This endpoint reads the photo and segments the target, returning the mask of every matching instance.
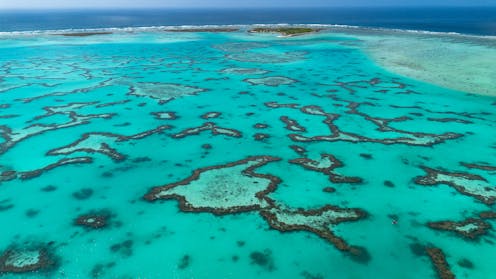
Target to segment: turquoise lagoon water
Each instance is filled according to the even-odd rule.
[[[437,269],[447,268],[459,278],[494,278],[495,219],[479,217],[480,212],[494,212],[496,173],[496,132],[495,98],[457,92],[400,76],[382,69],[365,55],[362,40],[329,32],[292,38],[245,33],[176,33],[140,32],[74,38],[40,34],[33,36],[4,36],[0,48],[0,121],[1,125],[0,240],[0,278],[370,278],[437,278]],[[470,225],[455,223],[455,232],[430,228],[427,222],[466,222]],[[437,264],[426,252],[433,247],[441,250],[447,263]],[[330,154],[342,164],[332,170],[322,154]],[[432,169],[433,182],[427,183],[425,167]],[[333,243],[335,239],[344,240],[345,248]],[[303,168],[304,157],[311,161]],[[342,220],[334,216],[344,211]]]

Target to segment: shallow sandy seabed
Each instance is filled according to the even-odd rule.
[[[365,50],[375,62],[393,72],[413,78],[455,90],[483,95],[496,96],[496,68],[494,64],[496,60],[496,39],[482,39],[477,37],[463,36],[456,38],[440,35],[422,35],[412,33],[398,36],[398,34],[388,35],[357,36],[365,42]]]

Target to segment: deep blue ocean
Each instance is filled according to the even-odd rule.
[[[373,27],[390,28],[444,32],[454,32],[479,35],[496,35],[496,7],[465,7],[463,8],[348,8],[290,9],[210,9],[182,10],[178,9],[146,10],[64,10],[42,11],[0,11],[0,31],[20,31],[70,29],[122,27],[171,26],[184,25],[214,25],[237,24],[255,24],[259,23],[270,24],[282,23],[295,24],[336,24]]]

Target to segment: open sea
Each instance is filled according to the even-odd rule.
[[[307,279],[412,278],[496,278],[496,66],[496,8],[432,8],[404,9],[363,9],[212,10],[0,11],[0,278],[298,278]],[[294,37],[248,32],[254,27],[303,25],[322,30]]]

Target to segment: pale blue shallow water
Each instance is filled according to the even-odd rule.
[[[425,223],[445,220],[462,221],[485,211],[494,211],[494,205],[464,194],[445,184],[429,187],[415,182],[415,177],[426,175],[421,166],[451,172],[481,175],[494,190],[496,171],[463,167],[460,162],[496,166],[496,132],[495,98],[464,94],[395,75],[375,65],[362,51],[360,41],[330,33],[290,38],[242,33],[183,33],[141,32],[79,38],[69,38],[48,35],[5,37],[0,48],[0,120],[2,135],[0,151],[0,216],[2,223],[0,234],[0,278],[370,278],[371,273],[380,278],[436,278],[436,271],[428,256],[415,254],[411,244],[441,248],[456,278],[494,278],[495,233],[492,228],[472,241],[450,232],[433,230]],[[256,173],[274,175],[282,180],[268,196],[282,208],[317,209],[327,205],[362,209],[368,217],[331,226],[333,233],[351,245],[362,247],[371,257],[358,260],[309,230],[281,232],[273,228],[258,214],[266,208],[218,216],[205,209],[192,213],[181,211],[175,199],[150,202],[142,198],[152,187],[177,182],[189,177],[194,170],[242,160],[250,156],[273,156],[281,159],[256,169]],[[122,140],[107,134],[103,142],[127,158],[118,162],[104,154],[85,149],[68,154],[48,154],[82,138],[85,133],[108,133],[129,137],[161,126],[170,125],[168,129],[141,138]],[[334,183],[324,174],[288,162],[299,157],[319,160],[321,154],[332,154],[345,165],[335,171],[342,175],[363,178],[361,183]],[[13,252],[48,251],[49,262],[32,272],[13,272],[7,269]],[[332,123],[341,131],[355,134],[332,139],[301,142],[287,136],[293,134],[309,137],[332,135],[324,116],[303,113],[299,108],[316,104],[326,113],[340,116]],[[236,137],[207,131],[177,139],[171,136],[186,129],[200,126],[210,121],[221,127],[238,130],[243,135]],[[95,229],[77,226],[74,221],[81,215],[102,210],[111,214],[106,227]],[[22,173],[44,168],[60,160],[88,156],[93,162],[58,166],[30,179],[22,179]],[[262,77],[287,77],[291,83],[274,86],[247,82]],[[280,116],[296,120],[306,131],[289,131]],[[212,182],[229,189],[232,177],[251,175],[239,172]],[[232,68],[260,69],[265,71],[240,74],[223,71]],[[174,112],[178,119],[156,119],[153,112]],[[270,108],[266,102],[299,104],[292,108]],[[456,133],[456,137],[426,144],[447,132]],[[206,120],[200,117],[207,112],[221,112],[219,117]],[[256,133],[266,133],[271,137],[260,142],[253,139]],[[380,129],[377,123],[404,116],[408,118],[391,122]],[[307,150],[306,154],[297,154],[290,145],[297,145]],[[82,188],[91,193],[83,199],[77,197]],[[256,123],[268,124],[266,129],[253,128]],[[411,144],[403,144],[399,138],[413,139]],[[100,148],[101,141],[83,147]],[[463,260],[472,262],[473,268],[459,263]],[[485,219],[486,224],[496,226],[494,219]],[[333,193],[323,192],[329,186],[337,190]],[[391,181],[395,187],[386,187],[384,181]],[[184,94],[200,88],[196,95]],[[47,114],[51,110],[63,111],[57,114]],[[48,129],[41,134],[32,129]],[[222,193],[212,193],[212,201],[218,196]]]

